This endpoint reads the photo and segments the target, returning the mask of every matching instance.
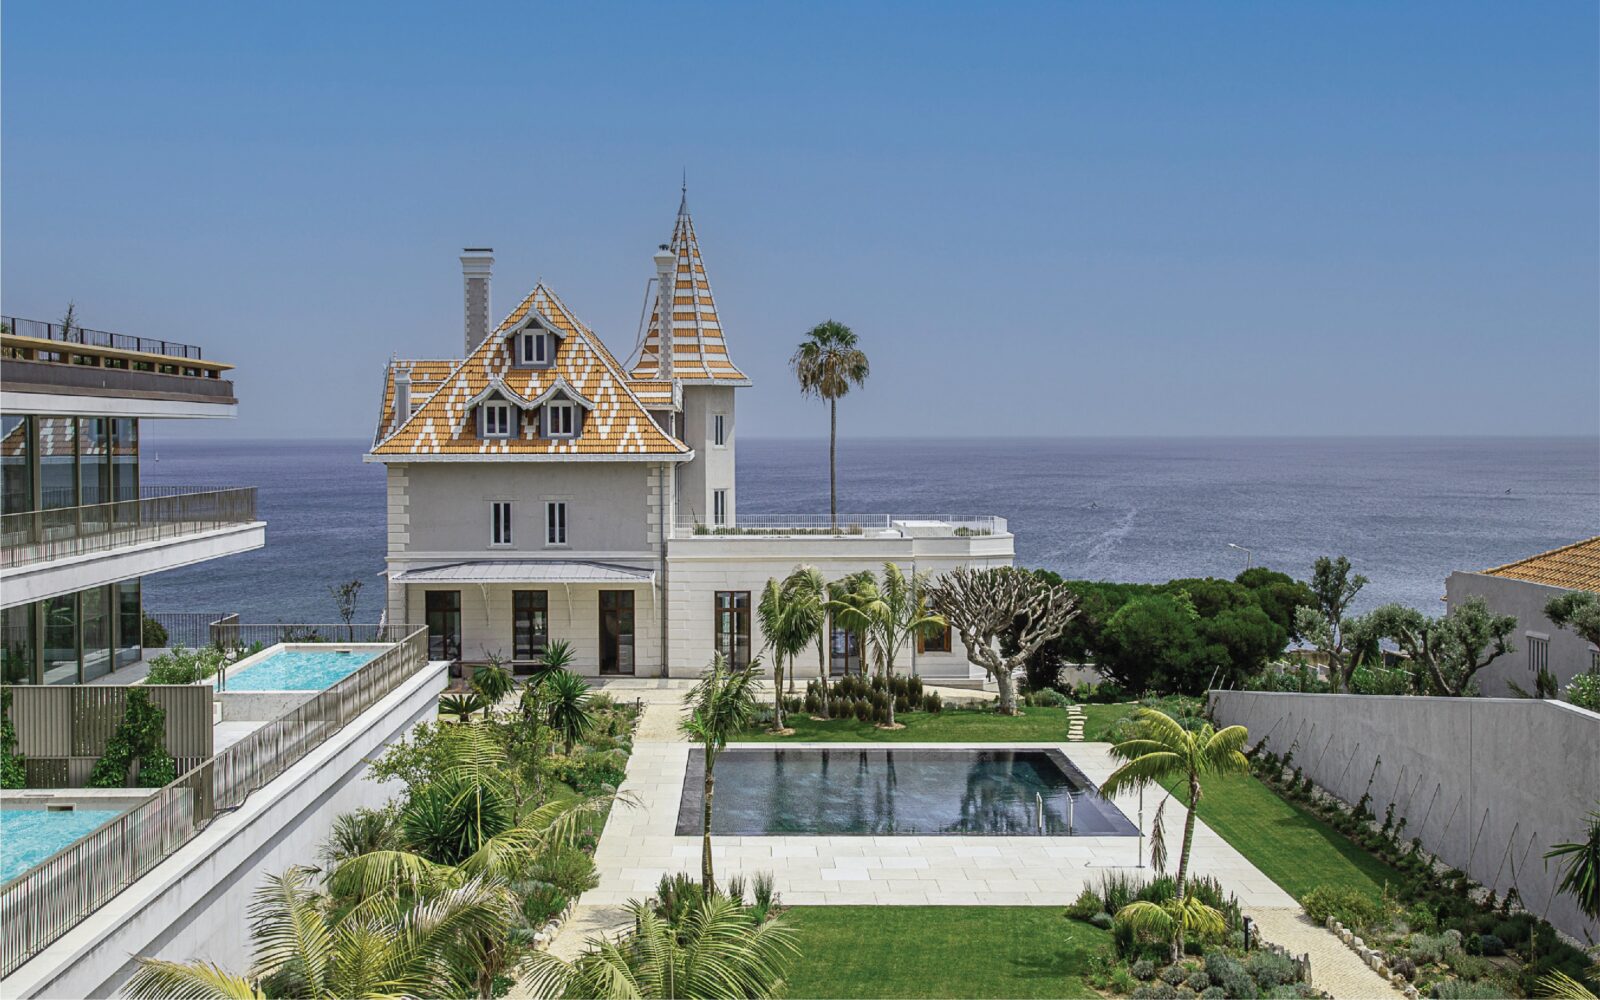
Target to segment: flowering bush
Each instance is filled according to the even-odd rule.
[[[1592,711],[1600,712],[1600,674],[1586,673],[1575,677],[1566,687],[1566,700],[1573,705]]]

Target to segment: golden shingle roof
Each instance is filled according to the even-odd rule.
[[[1600,535],[1485,571],[1485,575],[1505,577],[1559,588],[1595,591],[1600,591]]]
[[[663,433],[629,386],[629,380],[603,343],[541,282],[464,361],[391,362],[387,374],[377,442],[371,452],[378,459],[433,456],[536,457],[574,456],[634,458],[689,456],[690,448]],[[505,439],[480,439],[469,403],[496,382],[526,400],[534,400],[563,378],[573,391],[594,404],[577,438],[548,440],[537,435],[535,421],[525,421],[518,436]],[[531,312],[543,325],[562,334],[552,367],[543,369],[515,368],[507,334]],[[412,414],[393,413],[395,373],[408,370],[412,380]]]
[[[750,385],[749,379],[731,362],[694,229],[684,197],[680,206],[670,247],[677,257],[673,310],[673,377],[687,381],[710,381],[741,385]],[[661,336],[658,311],[653,310],[639,360],[631,372],[635,379],[661,379],[660,358]]]

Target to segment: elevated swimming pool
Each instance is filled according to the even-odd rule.
[[[728,835],[865,835],[1137,836],[1137,827],[1059,750],[818,748],[782,749],[736,747],[718,756],[712,833]],[[676,827],[677,835],[700,834],[704,765],[703,750],[691,750]]]
[[[229,669],[221,690],[228,692],[311,692],[323,690],[344,679],[389,647],[385,645],[338,645],[296,644],[276,647],[242,661]]]
[[[37,809],[0,809],[0,884],[6,883],[80,839],[120,814],[120,810],[78,809],[64,811]]]

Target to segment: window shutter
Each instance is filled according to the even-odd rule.
[[[477,435],[480,439],[486,437],[485,428],[485,408],[481,403],[475,410],[475,416],[477,428]]]

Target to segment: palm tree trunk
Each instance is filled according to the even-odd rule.
[[[828,677],[828,669],[826,659],[826,638],[828,631],[825,615],[823,628],[817,639],[819,664],[819,676],[821,688],[821,716],[825,719],[830,719]]]
[[[703,792],[702,891],[708,900],[715,890],[715,884],[713,868],[711,831],[714,788],[713,756],[708,746],[706,756],[706,763]]]
[[[896,725],[895,710],[895,697],[892,684],[894,674],[892,660],[885,658],[885,669],[886,687],[888,694],[888,726],[892,728]]]
[[[782,697],[783,699],[783,656],[777,653],[774,657],[774,730],[780,732],[785,728],[784,723]]]
[[[1187,874],[1195,822],[1197,807],[1201,792],[1197,774],[1191,771],[1189,775],[1189,799],[1177,877],[1177,898],[1180,902],[1185,898]],[[1184,949],[1183,927],[1180,917],[1174,942],[1173,961],[1177,962],[1181,959]]]
[[[830,450],[829,454],[830,472],[830,509],[831,527],[836,530],[838,526],[837,507],[836,474],[836,442],[837,420],[837,399],[830,399]]]

